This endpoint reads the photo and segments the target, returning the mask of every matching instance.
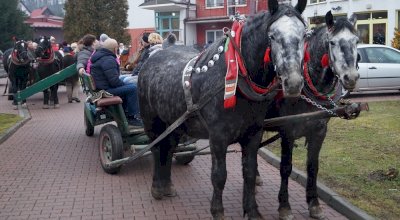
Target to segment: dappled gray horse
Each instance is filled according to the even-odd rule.
[[[356,22],[356,18],[354,15],[348,20],[344,18],[334,21],[330,11],[325,15],[326,25],[315,29],[311,35],[305,40],[308,45],[306,54],[310,54],[309,60],[305,65],[304,75],[305,81],[302,98],[294,100],[285,98],[277,100],[270,106],[271,108],[267,113],[267,118],[297,114],[321,110],[324,108],[334,108],[341,94],[341,84],[347,89],[353,89],[359,77],[357,70],[357,48],[358,38],[354,26]],[[309,212],[311,217],[320,219],[324,218],[323,212],[319,204],[317,193],[317,177],[319,166],[319,154],[327,132],[327,124],[330,119],[321,119],[299,122],[292,121],[284,126],[268,129],[279,131],[281,139],[281,162],[280,166],[281,182],[281,187],[279,193],[279,215],[280,219],[293,219],[289,202],[288,189],[288,179],[292,170],[292,153],[295,139],[305,137],[308,151],[307,158],[307,175],[306,198],[309,208]]]
[[[153,180],[151,191],[154,198],[161,199],[165,196],[175,196],[176,192],[171,181],[171,167],[172,155],[181,135],[187,134],[193,137],[209,139],[212,156],[212,170],[211,177],[213,188],[213,194],[211,202],[211,213],[215,219],[222,219],[224,215],[222,200],[222,194],[227,177],[226,162],[226,154],[228,145],[238,142],[242,148],[242,158],[244,183],[243,192],[243,206],[244,212],[251,219],[261,218],[255,198],[255,176],[257,168],[257,153],[262,134],[262,127],[267,107],[275,96],[274,87],[274,71],[282,83],[283,91],[285,96],[299,96],[303,85],[302,66],[304,51],[305,25],[301,15],[306,5],[307,0],[300,0],[296,6],[278,5],[277,0],[269,0],[269,12],[261,12],[243,23],[241,36],[237,32],[233,33],[227,48],[238,47],[234,50],[240,55],[233,57],[223,50],[228,38],[224,38],[215,42],[196,59],[193,59],[198,53],[185,47],[174,46],[159,52],[149,58],[140,71],[138,81],[140,108],[146,133],[153,141],[170,125],[188,110],[198,105],[202,105],[204,100],[209,99],[199,111],[193,113],[191,117],[153,148],[154,165]],[[239,68],[238,86],[240,91],[232,96],[232,81],[226,78],[227,68],[227,62],[230,69]],[[261,70],[265,66],[264,60],[274,64],[272,70],[265,76]],[[234,60],[242,58],[245,69],[239,67]],[[242,39],[236,46],[230,42]]]

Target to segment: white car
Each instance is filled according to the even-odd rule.
[[[359,62],[359,70],[360,78],[357,83],[356,88],[352,91],[357,92],[367,91],[390,90],[400,90],[400,50],[388,46],[375,44],[361,44],[357,46],[359,54],[361,58]],[[342,96],[348,96],[350,92],[344,91]]]

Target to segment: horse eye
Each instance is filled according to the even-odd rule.
[[[333,46],[335,46],[335,42],[331,41],[329,43]]]
[[[271,40],[275,40],[274,36],[273,35],[269,35],[269,37]]]

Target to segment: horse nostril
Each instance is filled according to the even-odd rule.
[[[358,80],[360,78],[360,74],[358,72],[356,80]]]
[[[289,85],[288,81],[286,78],[283,82],[283,86],[287,88]]]
[[[344,75],[344,80],[348,81],[349,79],[348,75],[346,75],[348,74]]]

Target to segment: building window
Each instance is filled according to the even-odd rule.
[[[221,38],[223,35],[223,34],[222,30],[206,30],[206,43],[213,43],[217,40]]]
[[[176,36],[178,41],[179,39],[180,25],[179,12],[157,12],[155,21],[156,25],[156,30],[163,38],[167,37],[169,33],[174,33]]]
[[[396,26],[398,28],[400,28],[400,11],[397,11],[396,16],[397,16],[396,23],[397,21]]]
[[[247,0],[228,0],[228,6],[246,6],[247,4]]]
[[[206,0],[206,8],[221,7],[225,6],[224,5],[224,0]]]
[[[357,13],[357,30],[361,43],[368,44],[386,44],[387,40],[387,11],[376,11],[378,12],[364,13]]]
[[[323,3],[327,1],[325,0],[310,0],[310,4],[314,4]]]

